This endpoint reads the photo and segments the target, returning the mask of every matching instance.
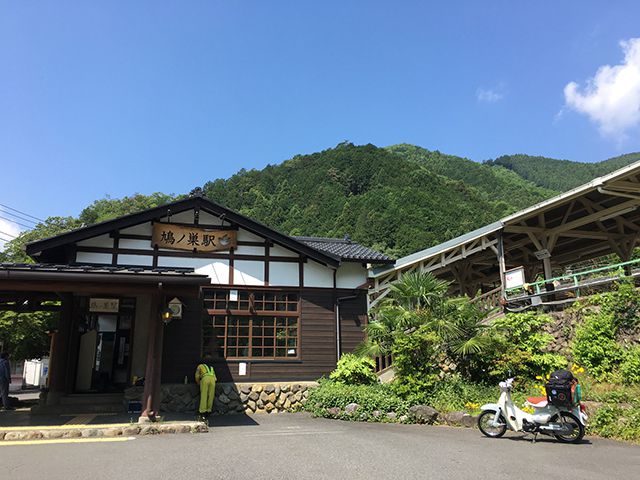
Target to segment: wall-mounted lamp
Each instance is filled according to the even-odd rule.
[[[167,324],[171,321],[173,317],[173,313],[171,309],[167,308],[166,308],[161,312],[161,316],[163,323]]]

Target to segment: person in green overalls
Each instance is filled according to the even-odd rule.
[[[196,369],[195,376],[195,381],[200,387],[200,394],[199,415],[204,418],[208,417],[212,411],[214,400],[216,377],[215,372],[212,366],[212,356],[206,355]]]

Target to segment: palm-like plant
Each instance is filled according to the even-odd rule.
[[[432,331],[442,340],[442,353],[449,352],[457,356],[466,356],[481,352],[491,344],[490,338],[485,334],[485,328],[482,323],[484,316],[480,309],[471,304],[468,298],[448,298],[446,294],[450,284],[427,272],[414,271],[403,275],[400,280],[391,285],[389,294],[373,312],[375,318],[365,326],[366,339],[357,350],[359,354],[371,356],[390,354],[397,336],[410,334],[417,329]]]

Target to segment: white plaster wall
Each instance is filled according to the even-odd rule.
[[[285,248],[278,245],[273,245],[270,249],[270,256],[296,257],[300,256],[297,253]]]
[[[212,225],[222,225],[222,222],[219,217],[213,215],[209,213],[204,211],[200,211],[199,220],[201,224]]]
[[[145,235],[152,236],[152,227],[150,222],[144,223],[125,228],[120,230],[120,234],[126,234]]]
[[[153,247],[151,245],[151,240],[144,240],[124,239],[120,239],[118,244],[119,248],[127,249],[131,249],[146,250],[153,251]]]
[[[122,254],[117,255],[117,264],[120,265],[146,266],[153,266],[153,257],[149,255],[138,255]]]
[[[158,256],[158,267],[171,267],[194,268],[200,268],[210,264],[214,261],[209,258],[201,258],[195,257],[191,258],[183,257],[170,257]]]
[[[312,287],[333,288],[333,274],[334,270],[309,259],[304,265],[304,287]]]
[[[193,224],[194,220],[194,211],[193,209],[187,210],[177,213],[171,215],[170,219],[170,223],[182,223]],[[165,216],[161,218],[161,222],[165,222],[165,223],[169,222],[169,217]]]
[[[265,248],[256,246],[248,246],[240,245],[235,249],[235,253],[241,255],[256,255],[265,256]]]
[[[212,263],[195,269],[195,272],[199,274],[208,275],[210,278],[212,284],[216,284],[225,285],[229,284],[229,262],[226,260],[217,260]]]
[[[252,233],[248,231],[243,229],[238,229],[237,239],[240,241],[264,242],[265,239]]]
[[[298,263],[288,262],[272,262],[269,263],[269,286],[299,286],[299,267]]]
[[[76,254],[76,263],[86,263],[107,264],[111,264],[112,260],[112,254],[102,253],[78,252]]]
[[[99,236],[93,237],[76,243],[77,246],[90,247],[97,247],[112,248],[114,245],[114,239],[109,236],[108,234],[104,234]]]
[[[368,271],[361,263],[343,262],[337,271],[336,280],[337,288],[355,288],[365,283],[368,277]]]
[[[234,260],[234,284],[239,285],[264,285],[264,262],[253,261]]]
[[[163,267],[194,268],[195,273],[209,276],[212,284],[229,284],[229,261],[224,259],[216,260],[205,258],[163,257],[161,255],[158,259],[158,266]]]

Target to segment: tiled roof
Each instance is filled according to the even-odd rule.
[[[42,272],[59,273],[78,273],[103,274],[140,275],[174,277],[205,277],[205,275],[195,273],[193,268],[155,267],[114,266],[106,265],[84,265],[44,264],[36,263],[32,264],[22,263],[0,263],[0,271]]]
[[[348,238],[341,239],[337,238],[315,237],[292,237],[296,240],[316,250],[336,256],[345,261],[358,261],[370,263],[394,263],[394,260],[386,255],[354,242]]]

